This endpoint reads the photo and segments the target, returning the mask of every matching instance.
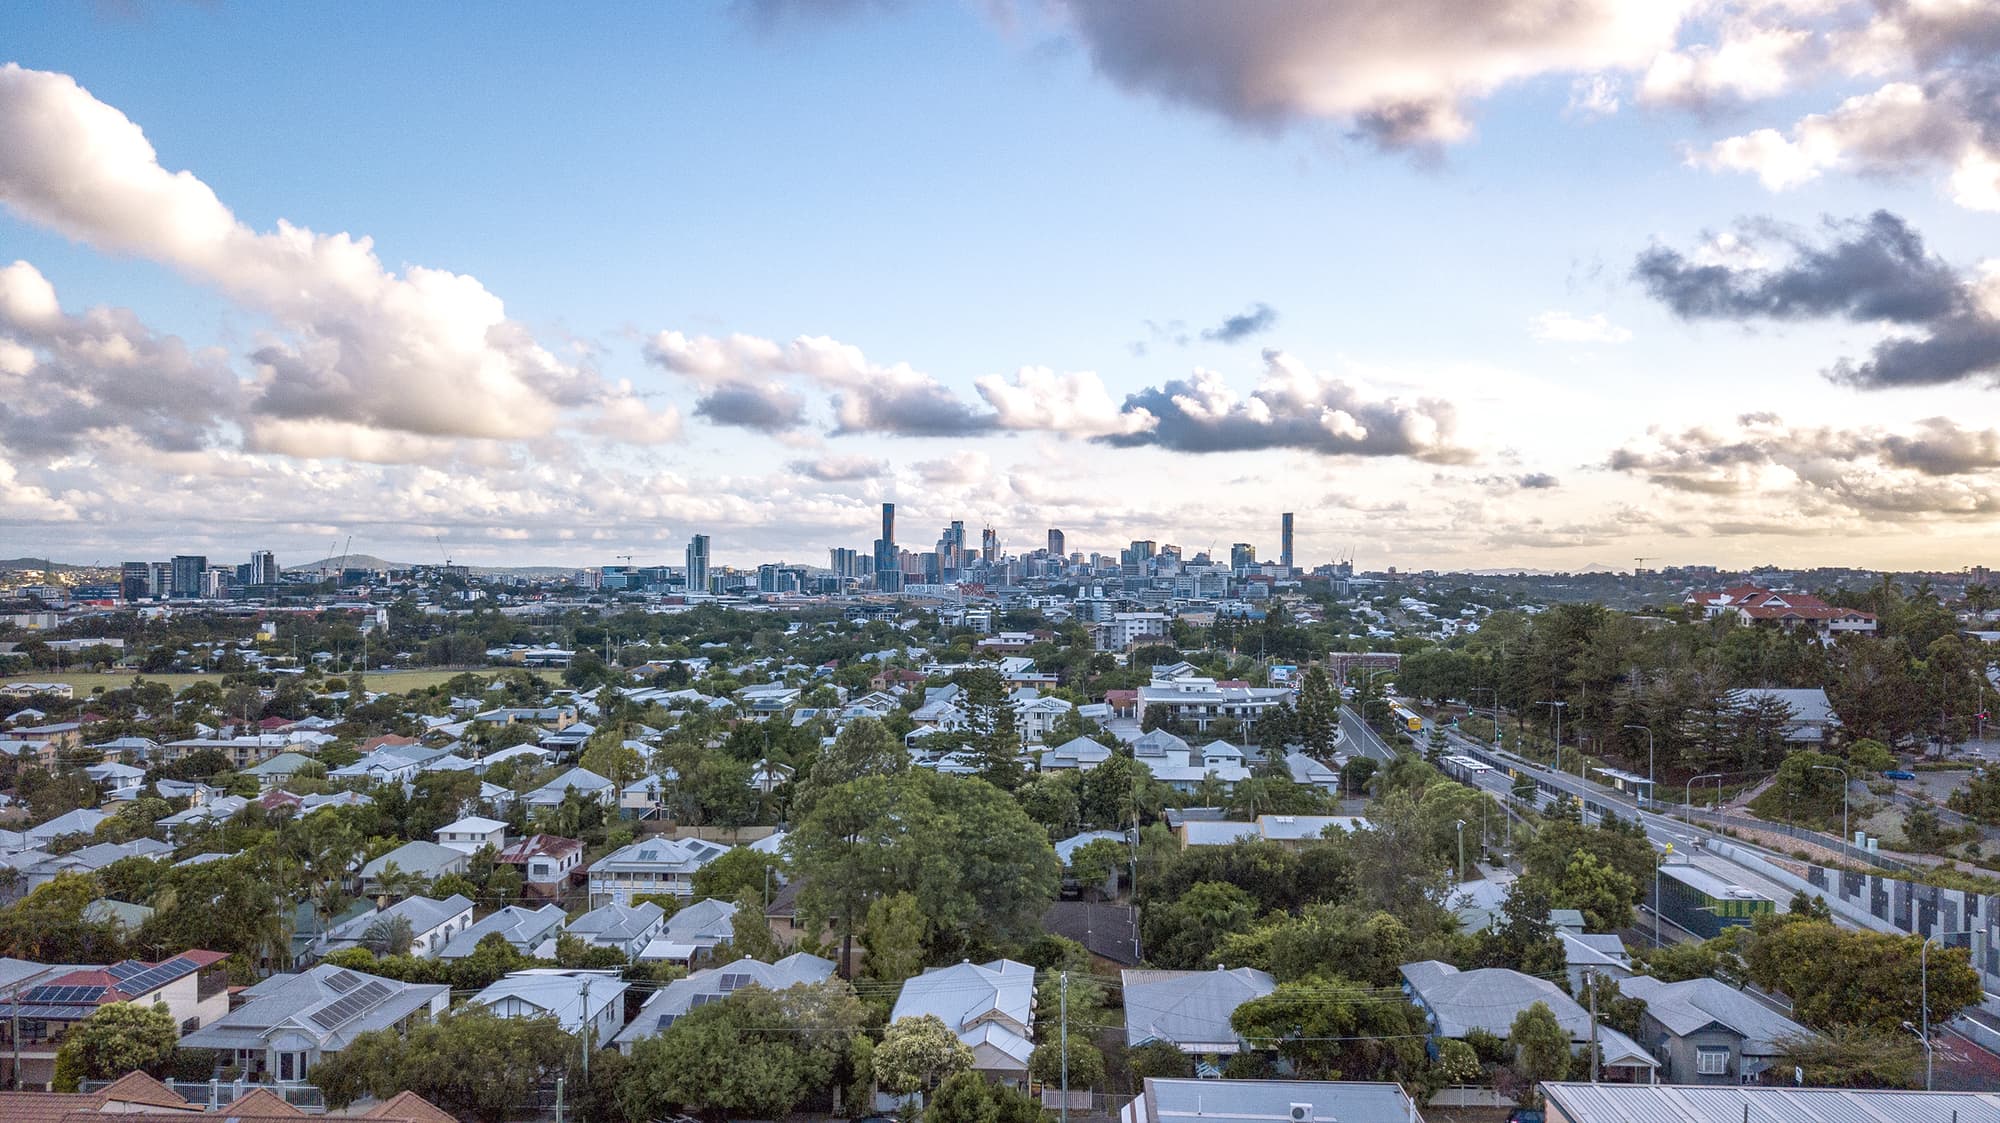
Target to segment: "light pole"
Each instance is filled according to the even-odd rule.
[[[1849,792],[1851,784],[1851,779],[1845,769],[1835,766],[1812,765],[1811,770],[1835,771],[1843,776],[1843,842],[1851,841],[1849,830]]]
[[[1664,844],[1662,852],[1656,857],[1655,896],[1654,904],[1655,922],[1655,947],[1663,946],[1661,931],[1661,908],[1662,904],[1661,885],[1661,869],[1665,860],[1675,851],[1671,842]]]
[[[1900,1025],[1917,1037],[1924,1051],[1926,1066],[1926,1091],[1931,1090],[1932,1052],[1933,1047],[1925,1031],[1920,1031],[1918,1027],[1913,1025],[1905,1019]]]
[[[1694,775],[1687,782],[1687,790],[1684,800],[1684,819],[1691,827],[1691,791],[1693,783],[1701,779],[1715,778],[1718,782],[1718,820],[1721,797],[1721,780],[1725,774],[1719,773]]]
[[[1561,723],[1563,710],[1568,704],[1566,700],[1556,700],[1552,701],[1543,701],[1537,704],[1553,707],[1555,711],[1555,722],[1554,726],[1555,734],[1555,771],[1561,772],[1560,754],[1561,744]]]
[[[1461,884],[1465,875],[1465,863],[1463,841],[1463,831],[1467,823],[1464,819],[1458,819],[1455,824],[1457,834],[1458,856],[1458,873]]]
[[[1653,732],[1648,725],[1628,724],[1622,728],[1642,731],[1647,734],[1649,763],[1648,772],[1648,785],[1647,798],[1650,803],[1657,804],[1655,777],[1655,745]]]
[[[1974,936],[1977,930],[1965,929],[1942,933],[1933,933],[1925,936],[1920,951],[1920,974],[1922,1029],[1920,1036],[1924,1045],[1926,1061],[1925,1090],[1932,1090],[1933,1047],[1929,1035],[1930,1024],[1927,961],[1928,948],[1932,940],[1937,940],[1942,948],[1944,939],[1961,935]],[[1909,1023],[1904,1022],[1906,1029]]]

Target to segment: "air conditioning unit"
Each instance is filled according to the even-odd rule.
[[[1292,1103],[1290,1107],[1289,1116],[1291,1123],[1311,1123],[1313,1116],[1313,1106],[1309,1103]]]

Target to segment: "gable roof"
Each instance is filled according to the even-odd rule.
[[[1207,971],[1124,970],[1121,975],[1125,1004],[1127,1046],[1136,1047],[1150,1041],[1161,1041],[1184,1047],[1201,1045],[1203,1052],[1235,1052],[1240,1038],[1231,1025],[1231,1016],[1242,1003],[1271,994],[1276,985],[1272,975],[1248,967]]]
[[[1026,1028],[1033,1024],[1033,967],[1003,958],[983,965],[966,961],[948,967],[927,969],[921,974],[905,981],[889,1020],[933,1014],[962,1037],[969,1025],[990,1014],[996,1014]]]
[[[449,993],[445,984],[408,984],[322,963],[302,973],[274,975],[243,991],[244,1002],[221,1017],[183,1037],[182,1044],[190,1048],[262,1050],[277,1033],[298,1031],[319,1042],[323,1051],[341,1049],[359,1033],[391,1026]]]
[[[458,1123],[457,1119],[414,1092],[406,1090],[376,1105],[363,1114],[361,1118],[409,1123]]]
[[[1790,1036],[1813,1036],[1806,1028],[1788,1017],[1770,1010],[1735,989],[1715,979],[1704,978],[1668,983],[1644,975],[1620,980],[1620,992],[1626,996],[1645,1000],[1648,1014],[1675,1036],[1685,1036],[1715,1023],[1743,1037],[1746,1054],[1770,1056],[1778,1054],[1777,1040]]]
[[[268,1089],[259,1087],[252,1090],[223,1106],[220,1111],[229,1116],[304,1117],[308,1114],[294,1106]]]

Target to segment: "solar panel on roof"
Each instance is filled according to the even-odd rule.
[[[689,1005],[690,1010],[701,1007],[713,1002],[722,1001],[722,995],[704,993],[693,996]]]
[[[663,1014],[658,1016],[656,1024],[656,1030],[664,1030],[670,1027],[677,1019],[678,1015],[672,1014]]]
[[[750,983],[750,977],[747,973],[734,972],[722,974],[719,981],[719,988],[724,993],[730,993]]]
[[[343,969],[328,975],[325,980],[326,985],[337,992],[345,993],[362,984],[359,976]]]

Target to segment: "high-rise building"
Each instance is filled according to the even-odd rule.
[[[175,598],[199,598],[205,595],[205,576],[207,568],[206,556],[194,555],[180,555],[173,558],[170,563],[171,570],[169,596]]]
[[[147,595],[156,598],[162,598],[169,595],[172,585],[172,562],[151,562]]]
[[[1255,548],[1249,543],[1236,543],[1231,546],[1230,563],[1230,568],[1234,571],[1240,572],[1256,565]]]
[[[830,569],[833,576],[840,578],[854,578],[860,576],[860,556],[858,551],[850,548],[837,548],[830,548]]]
[[[280,580],[280,573],[273,552],[266,550],[259,550],[252,553],[249,564],[249,585],[277,585]]]
[[[1050,528],[1047,533],[1047,553],[1056,558],[1061,558],[1066,556],[1064,531],[1056,528]]]
[[[707,593],[710,585],[710,538],[706,535],[694,535],[686,548],[686,588],[689,593]]]
[[[1000,552],[1000,543],[998,533],[994,528],[987,527],[982,530],[981,543],[981,557],[986,564],[991,565],[998,561]]]
[[[151,595],[149,586],[151,567],[148,562],[124,562],[121,567],[121,596],[129,602],[144,599]]]
[[[1294,515],[1290,512],[1282,513],[1281,521],[1280,565],[1289,573],[1294,571],[1295,562],[1294,553]]]
[[[895,541],[895,504],[886,502],[882,506],[882,535],[874,542],[874,562],[875,586],[878,591],[889,592],[900,592],[903,584],[900,557]]]

